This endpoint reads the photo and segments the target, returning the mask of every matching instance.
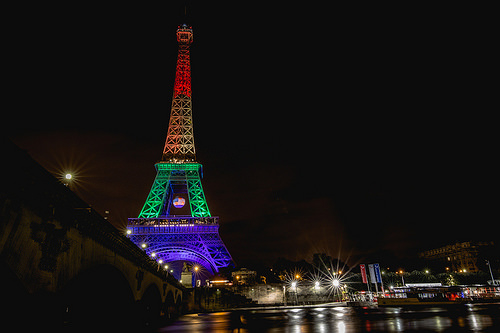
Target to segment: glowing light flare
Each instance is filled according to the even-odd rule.
[[[349,280],[351,276],[349,271],[341,275],[339,274],[332,273],[330,272],[326,277],[325,275],[325,280],[327,281],[326,285],[330,294],[336,294],[340,292],[341,290],[343,291],[347,291]]]

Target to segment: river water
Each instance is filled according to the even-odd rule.
[[[159,329],[158,332],[239,332],[252,332],[341,332],[345,333],[354,332],[500,332],[500,304],[490,304],[486,305],[476,304],[452,308],[437,307],[419,308],[373,308],[321,307],[272,310],[243,311],[233,312],[221,312],[206,314],[191,314],[183,316],[179,320],[168,326]]]

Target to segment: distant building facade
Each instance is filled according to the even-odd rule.
[[[476,272],[485,270],[485,259],[487,259],[492,252],[495,245],[491,240],[490,242],[463,242],[429,250],[419,253],[419,258],[430,261],[433,265],[438,267],[443,270],[453,272]]]
[[[256,284],[256,275],[257,275],[256,271],[253,271],[246,268],[240,268],[242,269],[232,272],[232,276],[233,284],[236,285],[252,285]]]

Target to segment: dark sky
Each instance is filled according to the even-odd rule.
[[[312,258],[312,253],[325,252],[336,257],[338,251],[353,264],[361,260],[400,264],[422,249],[468,239],[499,239],[491,229],[493,223],[498,223],[498,120],[494,120],[493,87],[490,82],[493,45],[464,17],[455,18],[447,11],[415,12],[409,9],[329,8],[310,2],[284,6],[255,2],[188,2],[187,17],[182,4],[169,4],[159,8],[25,8],[14,11],[7,35],[8,97],[3,132],[55,175],[69,169],[75,173],[75,191],[99,212],[110,211],[110,222],[123,228],[127,217],[137,217],[155,177],[154,163],[160,159],[168,125],[177,51],[175,29],[182,22],[194,26],[194,42],[191,49],[194,127],[198,161],[204,165],[203,187],[212,214],[220,216],[220,234],[238,265],[271,264],[280,256],[295,260]]]

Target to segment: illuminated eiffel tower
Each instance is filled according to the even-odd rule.
[[[165,264],[174,261],[182,261],[200,264],[212,274],[218,272],[220,268],[232,265],[232,259],[218,232],[219,226],[217,217],[210,214],[201,183],[202,173],[202,165],[196,162],[192,116],[191,93],[190,45],[193,40],[193,32],[191,27],[182,24],[177,31],[177,40],[179,45],[173,99],[166,141],[161,161],[155,164],[157,174],[149,194],[138,218],[128,218],[127,234],[134,243],[143,248],[152,257]]]

